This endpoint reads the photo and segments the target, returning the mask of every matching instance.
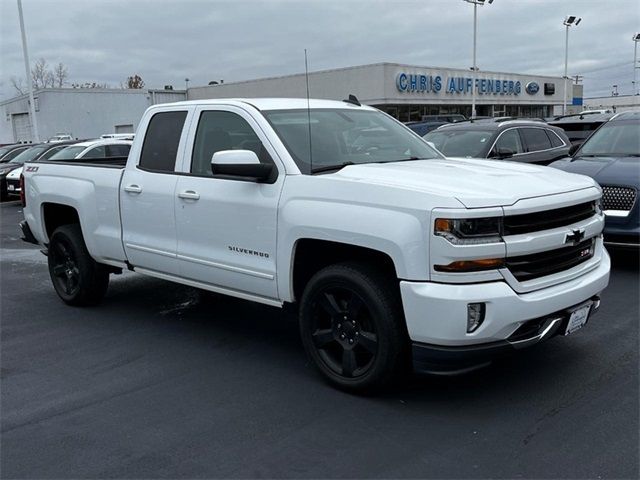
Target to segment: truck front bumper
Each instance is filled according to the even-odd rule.
[[[518,294],[506,282],[489,282],[477,284],[440,284],[428,282],[400,282],[403,305],[408,331],[413,347],[414,367],[418,370],[436,371],[429,366],[443,364],[446,370],[460,370],[489,360],[491,356],[537,343],[567,329],[568,309],[592,301],[591,314],[599,305],[599,294],[609,283],[610,257],[604,250],[602,259],[596,268],[575,279],[531,292]],[[484,321],[472,334],[467,332],[468,307],[469,303],[485,303]]]

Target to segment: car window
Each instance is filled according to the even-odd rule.
[[[589,138],[583,145],[578,153],[579,155],[604,156],[610,155],[619,156],[635,156],[640,157],[640,124],[637,122],[628,122],[615,122],[604,125]]]
[[[171,111],[157,113],[152,117],[147,128],[140,158],[139,166],[146,169],[157,171],[173,172],[175,168],[179,144],[187,113],[186,111]]]
[[[540,128],[522,128],[521,131],[523,135],[526,145],[526,152],[533,152],[552,148],[551,147],[551,143],[544,129]]]
[[[131,146],[126,144],[115,144],[113,145],[107,145],[107,157],[127,157],[129,153]]]
[[[457,157],[483,157],[496,130],[484,130],[444,129],[432,131],[423,137],[426,141],[430,142],[441,152],[446,156]]]
[[[500,136],[497,141],[494,148],[494,154],[499,149],[507,149],[513,152],[514,154],[523,153],[524,151],[518,130],[514,128],[504,131]]]
[[[552,147],[557,148],[555,147],[560,147],[565,145],[563,141],[560,138],[554,131],[545,129],[545,131],[547,134],[550,140]]]
[[[31,147],[23,151],[9,162],[12,164],[16,164],[21,165],[27,162],[33,161],[47,149],[50,148],[46,145],[40,145]]]
[[[54,155],[66,147],[67,146],[58,146],[60,147],[55,147],[48,150],[41,156],[37,159],[40,160],[47,160],[51,158]]]
[[[8,162],[19,155],[21,153],[30,147],[25,147],[23,148],[17,148],[11,151],[2,158],[3,163],[4,162]]]
[[[261,141],[252,128],[242,117],[235,113],[223,111],[205,111],[201,113],[195,138],[190,172],[199,175],[212,176],[211,165],[211,160],[214,153],[225,150],[249,150],[255,152],[262,163],[273,163],[265,149]]]
[[[98,146],[91,149],[84,154],[83,154],[81,158],[85,159],[100,158],[105,158],[106,156],[106,151],[105,146],[101,145],[103,146]]]
[[[68,146],[62,148],[50,157],[49,156],[49,160],[53,161],[66,160],[74,159],[79,154],[87,147],[85,146]]]

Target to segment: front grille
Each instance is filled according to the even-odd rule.
[[[524,214],[514,215],[509,215],[504,218],[504,235],[514,235],[527,233],[550,229],[568,225],[589,218],[595,214],[595,203],[593,201],[566,207]]]
[[[603,210],[619,210],[628,211],[632,209],[636,199],[637,193],[635,189],[630,187],[612,186],[603,186]]]
[[[578,244],[554,250],[531,254],[507,258],[505,264],[515,278],[520,281],[525,281],[563,271],[571,268],[593,257],[595,242],[595,238],[584,241]]]

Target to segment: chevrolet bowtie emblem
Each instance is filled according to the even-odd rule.
[[[585,235],[585,230],[576,230],[578,229],[574,230],[570,233],[566,235],[564,244],[565,243],[577,244],[579,243],[584,239]]]

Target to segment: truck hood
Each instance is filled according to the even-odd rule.
[[[568,192],[588,188],[596,185],[593,180],[582,175],[577,175],[546,167],[512,162],[461,158],[449,158],[376,164],[349,165],[332,175],[346,180],[371,183],[412,190],[422,191],[441,196],[454,197],[468,208],[473,208],[512,205],[519,200]]]
[[[566,160],[554,162],[551,166],[567,172],[577,173],[590,176],[601,185],[628,185],[640,187],[640,159],[636,157],[596,157],[582,158],[578,157],[572,161]]]

